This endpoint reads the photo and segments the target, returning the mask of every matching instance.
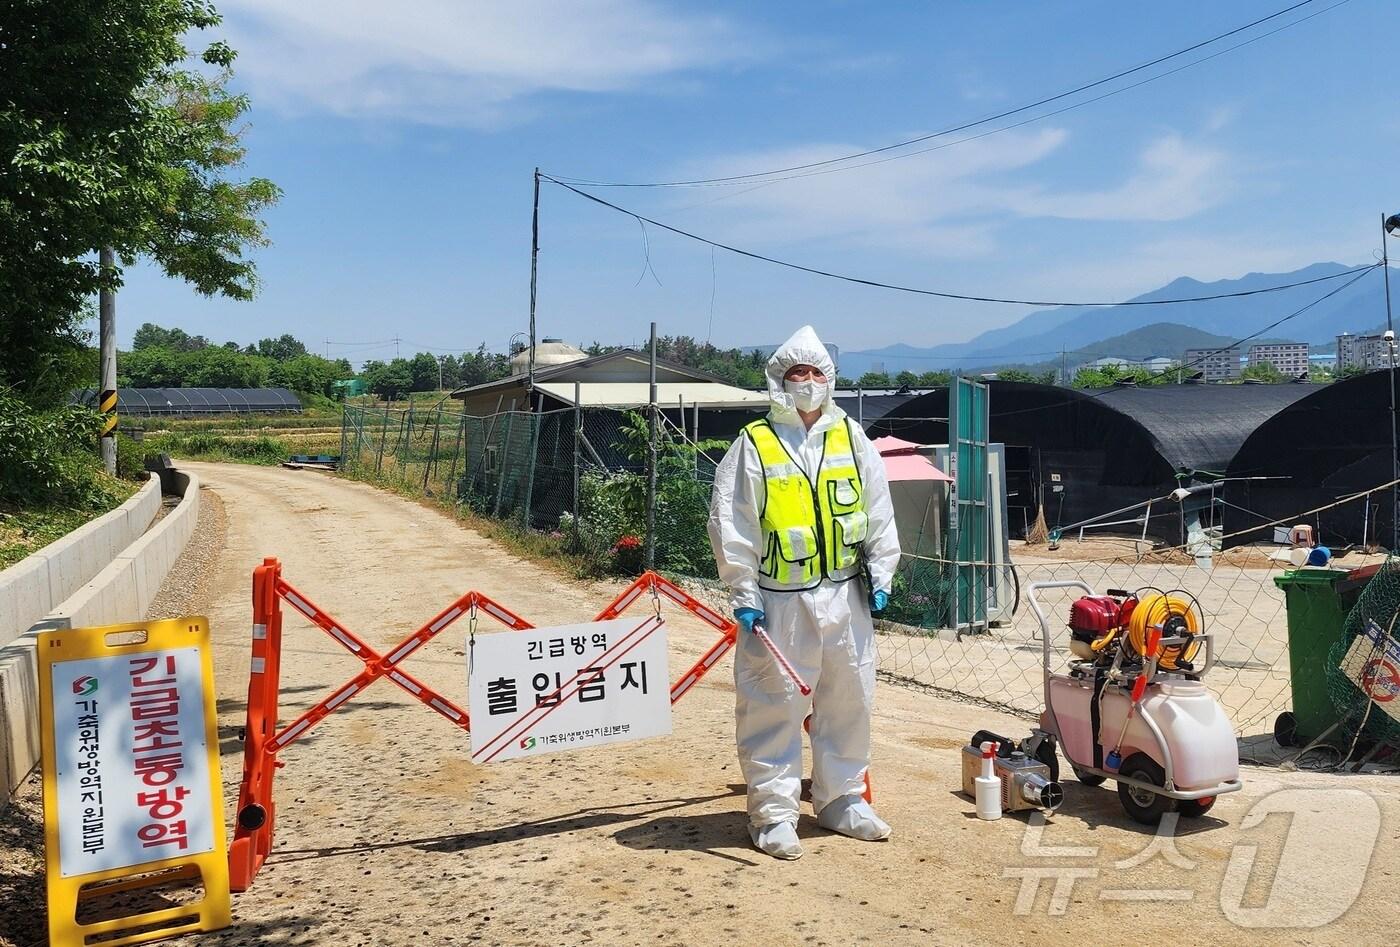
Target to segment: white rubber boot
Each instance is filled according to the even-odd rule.
[[[750,834],[754,845],[761,851],[773,857],[784,860],[794,860],[803,856],[803,849],[797,836],[794,823],[790,822],[779,822],[760,827],[750,826]]]
[[[847,795],[832,801],[818,814],[818,822],[822,827],[856,839],[867,841],[880,841],[889,838],[892,831],[889,825],[878,817],[868,802],[856,795]]]

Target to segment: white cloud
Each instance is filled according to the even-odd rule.
[[[397,3],[363,0],[224,0],[225,28],[239,54],[238,72],[257,94],[259,104],[294,112],[325,110],[344,115],[398,118],[438,124],[492,125],[511,120],[522,99],[539,92],[608,92],[632,88],[692,69],[735,60],[743,47],[720,17],[673,13],[653,0],[403,0]]]
[[[1026,193],[1019,202],[1019,209],[1025,216],[1042,216],[1088,220],[1148,221],[1174,221],[1194,216],[1218,204],[1232,190],[1227,158],[1223,152],[1187,141],[1174,133],[1158,139],[1147,146],[1140,155],[1137,170],[1120,185],[1094,191],[1049,193],[1041,189]]]
[[[923,255],[968,258],[984,255],[993,249],[995,224],[984,212],[991,209],[984,188],[977,183],[978,177],[1025,169],[1059,148],[1067,137],[1061,129],[1044,129],[1030,133],[1009,133],[908,160],[887,162],[847,172],[805,176],[760,187],[744,185],[725,189],[687,191],[668,212],[690,211],[722,228],[726,237],[736,240],[785,243],[839,238],[888,249],[898,249]],[[732,156],[679,170],[683,177],[718,177],[751,171],[755,168],[798,166],[861,150],[859,145],[832,143]]]
[[[1053,218],[1115,222],[1156,222],[1182,220],[1217,206],[1231,194],[1230,162],[1224,153],[1169,134],[1146,145],[1126,178],[1095,190],[1060,189],[1038,179],[1049,176],[1037,165],[1066,147],[1070,136],[1064,129],[1043,127],[1037,131],[1015,132],[965,142],[957,147],[844,172],[814,174],[767,185],[688,191],[668,209],[673,215],[685,210],[687,221],[702,220],[729,239],[771,243],[837,239],[927,256],[973,259],[995,252],[997,229],[1014,219]],[[861,150],[857,145],[832,143],[726,157],[679,170],[682,178],[721,177],[749,172],[757,168],[798,166]]]

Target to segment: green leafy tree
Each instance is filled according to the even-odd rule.
[[[265,387],[269,384],[272,367],[266,359],[241,353],[235,353],[221,347],[207,347],[182,354],[178,363],[182,369],[184,385],[188,387],[214,387],[247,388]]]
[[[1110,365],[1097,368],[1083,367],[1076,372],[1072,382],[1072,388],[1106,388],[1127,380],[1133,381],[1140,385],[1158,385],[1167,383],[1175,378],[1175,372],[1167,372],[1154,374],[1144,367],[1140,366],[1119,367]]]
[[[490,353],[483,342],[475,352],[464,353],[460,360],[456,377],[456,383],[465,386],[474,386],[507,377],[510,372],[508,356],[502,353]]]
[[[258,341],[255,348],[256,354],[281,362],[307,355],[306,345],[289,334],[284,334],[276,339],[265,338]]]
[[[409,360],[397,358],[386,364],[377,360],[366,363],[362,370],[362,374],[370,391],[388,399],[399,398],[413,390],[413,376]]]
[[[1271,384],[1276,384],[1285,381],[1283,374],[1270,362],[1265,361],[1248,365],[1241,373],[1242,379],[1259,381]]]
[[[945,387],[951,384],[953,376],[951,372],[944,370],[924,371],[919,377],[918,385],[921,387]]]
[[[307,354],[274,363],[270,373],[271,384],[300,392],[317,393],[330,396],[334,393],[333,384],[336,380],[352,376],[348,364],[343,367],[335,362],[313,354]]]
[[[249,299],[256,288],[256,271],[245,250],[266,243],[259,214],[280,195],[275,185],[263,178],[232,179],[244,159],[240,122],[248,101],[227,91],[234,51],[220,41],[193,51],[187,44],[220,21],[209,0],[15,0],[0,11],[0,218],[0,382],[36,404],[79,379],[58,379],[74,350],[88,341],[82,329],[83,305],[99,287],[120,284],[120,268],[102,269],[94,256],[99,247],[112,246],[123,265],[143,256],[204,294]]]
[[[122,387],[146,388],[151,387],[181,387],[184,383],[184,368],[181,362],[181,353],[164,347],[142,347],[119,358],[118,384]]]
[[[1022,368],[1011,367],[996,370],[997,380],[1040,384],[1047,385],[1054,385],[1057,380],[1057,372],[1053,369],[1040,372],[1034,372]]]
[[[880,372],[870,371],[863,374],[860,378],[857,383],[859,387],[868,388],[887,388],[894,387],[890,377],[887,372]]]
[[[409,363],[412,382],[412,391],[432,391],[438,389],[439,371],[439,364],[437,360],[431,353],[420,352],[415,354]]]
[[[148,322],[142,324],[134,334],[132,351],[139,351],[151,348],[161,348],[168,347],[169,330]]]
[[[909,370],[903,370],[898,373],[894,379],[895,384],[900,387],[912,387],[917,385],[919,380],[917,374]]]

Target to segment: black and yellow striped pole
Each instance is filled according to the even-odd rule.
[[[116,380],[115,290],[105,286],[99,292],[99,302],[101,378],[99,407],[104,416],[101,431],[101,452],[105,469],[110,474],[116,474],[116,453],[115,433],[118,422]],[[111,248],[103,248],[100,252],[100,266],[107,278],[115,277],[115,254]]]
[[[103,389],[100,396],[99,409],[104,416],[100,437],[105,438],[111,438],[115,436],[115,431],[118,424],[118,415],[117,411],[118,395],[116,389]]]

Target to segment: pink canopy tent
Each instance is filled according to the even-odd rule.
[[[938,468],[926,457],[919,453],[920,445],[891,436],[876,438],[872,443],[880,453],[884,462],[888,480],[894,482],[928,480],[932,481],[951,482],[952,478]]]

